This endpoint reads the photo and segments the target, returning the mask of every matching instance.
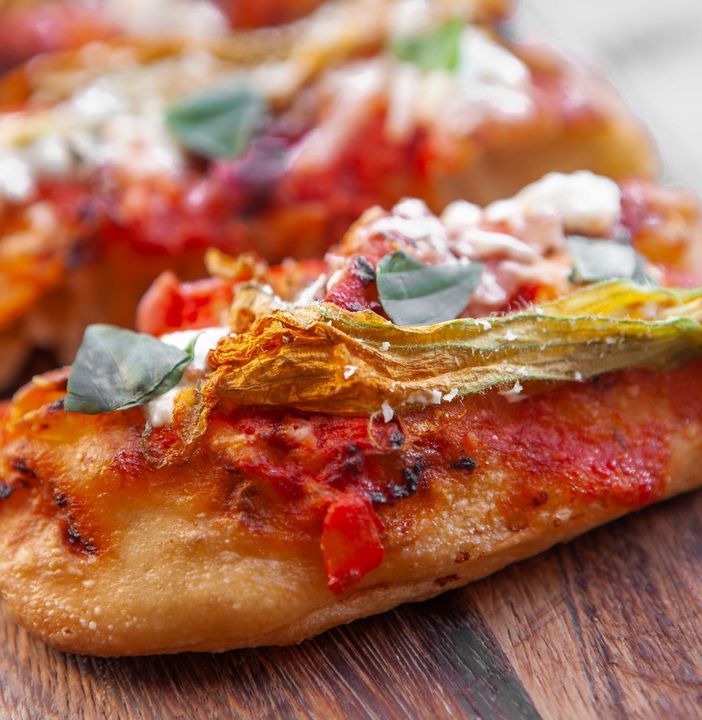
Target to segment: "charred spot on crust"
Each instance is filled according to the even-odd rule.
[[[535,495],[532,499],[532,503],[533,507],[540,507],[547,503],[548,499],[548,494],[544,489]]]
[[[405,441],[405,437],[403,433],[399,430],[391,433],[389,440],[390,444],[393,449],[401,449]]]
[[[18,458],[14,458],[10,463],[11,467],[23,477],[31,479],[36,479],[37,477],[35,471],[31,469],[23,459]]]
[[[15,491],[16,488],[6,484],[0,481],[0,501],[8,499]]]
[[[67,506],[69,502],[69,500],[67,496],[57,492],[54,492],[54,499],[56,503],[59,508],[63,508]]]
[[[398,500],[410,497],[415,494],[418,490],[424,468],[424,464],[422,460],[416,460],[413,464],[402,469],[402,483],[391,483],[388,488],[388,492],[389,500]]]
[[[417,490],[421,479],[421,475],[423,468],[421,461],[416,462],[410,467],[403,468],[402,475],[405,489],[411,494],[414,494]]]
[[[457,554],[454,561],[458,564],[469,561],[472,558],[469,552],[465,550],[460,550]]]
[[[457,470],[462,470],[470,472],[474,470],[478,467],[477,462],[471,458],[467,456],[462,456],[459,460],[453,463],[451,467]]]
[[[459,576],[456,574],[449,575],[438,578],[433,582],[440,587],[443,587],[448,584],[459,580]]]
[[[92,555],[96,553],[97,549],[95,545],[87,539],[83,537],[79,530],[71,522],[66,526],[65,533],[65,539],[69,546],[76,551],[85,554]]]
[[[370,494],[370,498],[371,502],[375,505],[386,504],[388,501],[387,496],[383,493],[379,491],[372,491]]]

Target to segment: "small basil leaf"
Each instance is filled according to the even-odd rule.
[[[216,89],[191,97],[172,107],[167,111],[166,122],[171,133],[189,150],[195,154],[207,158],[230,158],[238,156],[245,151],[254,135],[261,127],[268,116],[268,108],[264,99],[251,88],[242,83],[229,87]]]
[[[402,252],[395,252],[381,259],[377,267],[377,286],[381,303],[386,313],[395,324],[405,326],[428,325],[454,319],[467,307],[470,296],[480,282],[483,266],[477,263],[430,266],[417,261]]]
[[[99,324],[88,326],[74,362],[68,384],[68,393],[64,405],[66,411],[90,414],[114,412],[142,405],[174,387],[180,380],[185,369],[192,359],[192,352],[186,352],[162,342],[151,336],[108,325]]]
[[[422,35],[401,37],[396,39],[392,46],[392,51],[397,59],[415,64],[423,71],[442,70],[452,72],[457,69],[460,61],[460,39],[465,24],[462,20],[455,19],[428,33]]]
[[[631,245],[614,240],[596,239],[579,236],[569,236],[566,242],[567,249],[573,261],[573,269],[571,280],[577,283],[597,282],[610,279],[629,279],[642,284],[652,284],[650,277],[645,273],[646,265],[645,260]]]

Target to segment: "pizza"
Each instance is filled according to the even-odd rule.
[[[456,200],[437,217],[419,198],[368,210],[322,259],[270,266],[252,253],[233,258],[213,249],[206,260],[212,277],[182,283],[171,273],[159,277],[138,308],[139,333],[102,324],[89,327],[72,367],[37,377],[4,409],[0,460],[0,589],[12,614],[35,635],[63,650],[101,655],[210,651],[299,641],[333,626],[454,588],[631,511],[698,486],[702,447],[702,292],[701,224],[697,202],[687,193],[638,180],[620,183],[585,171],[551,175],[486,208]]]
[[[389,207],[405,196],[423,200],[437,213],[448,203],[463,198],[482,204],[510,195],[547,172],[587,169],[620,179],[655,176],[658,161],[648,134],[624,109],[615,93],[603,80],[540,47],[513,42],[490,25],[466,22],[476,3],[439,0],[403,15],[405,4],[390,0],[355,0],[324,5],[303,21],[279,30],[254,30],[188,42],[126,38],[90,44],[77,51],[44,55],[6,76],[0,87],[0,343],[4,361],[0,373],[0,388],[12,384],[35,349],[51,353],[62,363],[71,361],[87,323],[99,321],[129,326],[139,299],[156,276],[168,269],[191,281],[204,274],[204,251],[211,246],[231,255],[253,250],[270,262],[320,257],[362,212],[377,204]]]

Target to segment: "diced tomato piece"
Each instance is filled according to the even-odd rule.
[[[227,312],[233,298],[233,288],[231,283],[218,278],[210,278],[193,282],[181,283],[172,272],[165,272],[158,277],[138,305],[136,324],[138,330],[157,336],[176,330],[197,329],[220,325],[227,320]]]
[[[374,267],[364,258],[357,255],[344,271],[340,279],[326,296],[325,301],[351,311],[372,310],[376,312],[383,312],[378,299],[377,288],[374,281],[375,277]]]
[[[325,569],[330,589],[336,593],[341,593],[353,584],[361,580],[366,574],[380,565],[383,559],[384,552],[380,536],[382,524],[368,499],[355,495],[346,495],[330,504],[327,510],[323,526],[321,545]]]

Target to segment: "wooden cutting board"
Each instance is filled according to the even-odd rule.
[[[35,641],[0,614],[0,720],[29,720],[118,718],[199,720],[203,718],[428,718],[546,718],[697,718],[702,713],[702,492],[638,513],[480,582],[427,603],[410,606],[333,631],[297,647],[204,655],[106,660],[59,654]],[[607,3],[525,0],[524,20],[539,32],[602,63],[621,87],[636,110],[651,121],[673,176],[702,191],[702,154],[698,151],[702,98],[697,89],[702,63],[702,4],[697,0],[611,0]]]
[[[15,720],[130,718],[149,720],[233,718],[354,718],[485,718],[516,719],[697,718],[702,708],[702,491],[635,514],[472,585],[429,602],[412,605],[332,631],[296,647],[229,652],[225,654],[98,660],[53,652],[0,615],[0,718]]]

